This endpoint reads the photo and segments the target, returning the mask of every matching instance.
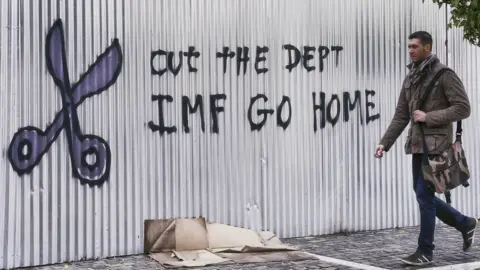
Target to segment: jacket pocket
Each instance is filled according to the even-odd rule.
[[[449,145],[448,140],[448,135],[447,137],[448,128],[445,126],[441,126],[443,127],[429,128],[424,130],[425,138],[429,152],[431,152],[435,154],[437,154],[448,148]]]
[[[446,134],[425,134],[425,142],[426,142],[429,153],[435,154],[439,154],[440,153],[449,147],[448,139]]]

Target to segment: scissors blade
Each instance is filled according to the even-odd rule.
[[[72,91],[74,104],[80,105],[79,104],[89,97],[100,93],[115,83],[121,71],[122,63],[122,54],[118,39],[114,39],[112,43],[96,60],[82,76],[76,84],[72,86]]]
[[[69,82],[67,66],[67,62],[65,48],[65,44],[62,21],[59,19],[54,22],[47,35],[46,42],[46,55],[47,69],[53,78],[55,82],[63,91],[67,90],[69,86]]]

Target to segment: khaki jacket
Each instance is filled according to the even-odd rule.
[[[453,71],[449,70],[442,74],[438,81],[432,89],[423,106],[423,110],[426,114],[425,124],[423,125],[426,143],[430,154],[438,154],[449,146],[453,141],[453,132],[454,122],[468,118],[471,112],[470,103],[462,82]],[[396,141],[396,140],[410,122],[410,127],[408,131],[407,141],[405,145],[405,153],[410,154],[423,153],[423,141],[419,123],[414,123],[413,116],[413,112],[418,109],[418,104],[419,100],[424,93],[425,89],[434,76],[436,72],[445,66],[436,58],[423,69],[426,73],[425,77],[415,85],[411,77],[407,75],[404,80],[393,118],[387,130],[381,139],[379,144],[383,144],[387,153]],[[409,69],[414,68],[410,64]]]

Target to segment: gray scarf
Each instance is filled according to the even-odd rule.
[[[423,78],[426,73],[426,69],[434,62],[438,60],[437,56],[435,54],[431,54],[425,58],[419,65],[412,63],[407,66],[410,68],[410,72],[408,74],[413,85],[417,85],[419,81]]]

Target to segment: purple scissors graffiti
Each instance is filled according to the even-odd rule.
[[[42,156],[47,152],[62,130],[65,129],[68,143],[73,175],[80,180],[82,184],[101,185],[108,179],[111,161],[110,150],[109,146],[105,140],[95,135],[83,134],[80,128],[77,112],[77,107],[86,99],[94,95],[99,94],[113,85],[121,72],[122,60],[121,48],[117,38],[112,43],[96,60],[80,78],[75,84],[71,85],[67,67],[67,61],[62,20],[56,20],[49,30],[46,40],[46,50],[47,68],[60,92],[62,100],[62,108],[56,115],[53,122],[44,131],[34,126],[22,127],[15,133],[8,150],[8,157],[13,168],[19,175],[30,173],[41,160]]]

